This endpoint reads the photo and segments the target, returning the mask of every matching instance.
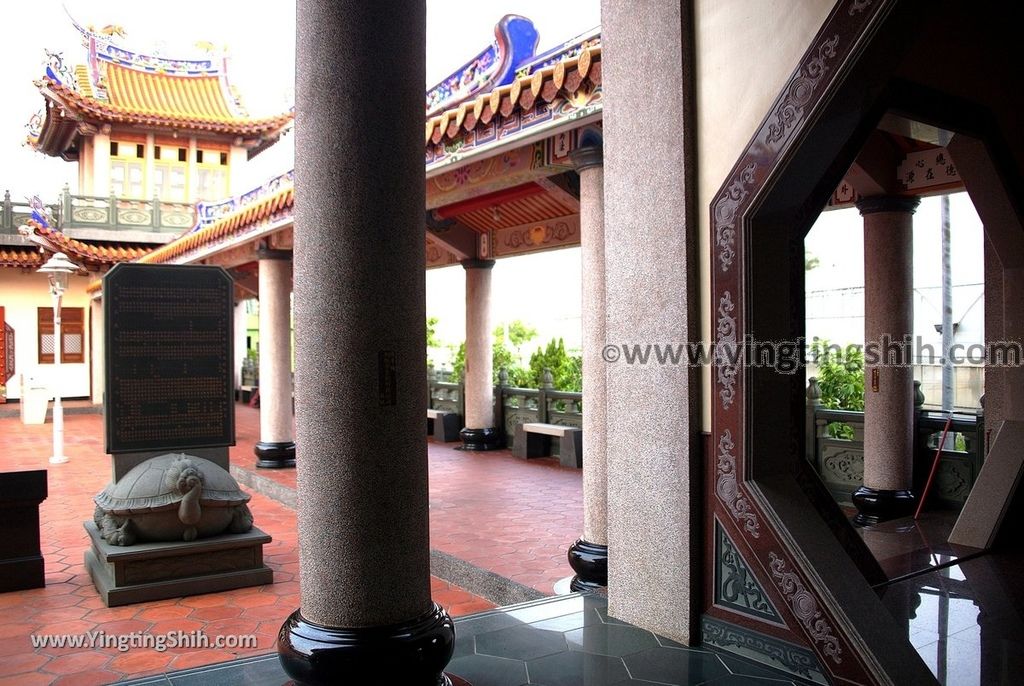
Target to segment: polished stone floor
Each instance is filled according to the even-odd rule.
[[[909,640],[939,682],[945,686],[1015,686],[1021,683],[1024,672],[1024,552],[1013,538],[1005,540],[993,550],[985,551],[948,544],[947,538],[956,520],[956,513],[935,511],[924,513],[919,521],[905,518],[862,529],[861,534],[891,580],[876,588],[884,604],[896,619],[905,626]]]
[[[706,684],[712,686],[796,686],[791,677],[737,657],[684,646],[608,616],[606,599],[599,595],[573,595],[517,605],[456,619],[456,652],[446,671],[479,686],[677,686]],[[241,684],[256,686],[278,686],[288,681],[274,653],[124,683],[133,686],[213,686]]]

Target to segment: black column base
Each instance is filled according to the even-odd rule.
[[[292,440],[285,442],[257,442],[254,447],[254,452],[257,457],[256,468],[283,468],[295,466],[295,444]]]
[[[608,546],[588,542],[581,538],[576,541],[568,550],[567,556],[570,566],[577,573],[570,585],[571,590],[576,591],[593,590],[607,586],[608,568]]]
[[[446,611],[435,603],[427,613],[408,622],[393,625],[361,628],[340,628],[319,626],[303,619],[299,609],[290,615],[279,631],[278,644],[279,659],[285,672],[298,684],[309,685],[348,683],[355,684],[400,684],[410,686],[451,686],[452,682],[442,671],[453,655],[455,633],[454,624]]]
[[[464,444],[460,447],[464,450],[481,451],[499,450],[505,447],[502,433],[497,427],[490,427],[488,428],[463,428],[459,434]]]
[[[852,500],[859,513],[854,518],[853,523],[858,526],[868,526],[877,524],[881,522],[910,515],[914,512],[916,498],[910,490],[882,490],[862,486],[853,493]]]

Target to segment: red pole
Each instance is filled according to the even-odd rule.
[[[930,472],[913,519],[917,520],[923,508],[926,498],[934,479],[945,442],[952,420],[952,413],[947,418]]]

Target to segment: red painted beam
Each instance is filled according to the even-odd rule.
[[[533,182],[529,182],[524,184],[501,190],[440,207],[434,210],[434,215],[439,219],[446,219],[477,210],[484,209],[510,202],[544,192],[544,188]]]

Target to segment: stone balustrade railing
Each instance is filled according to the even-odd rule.
[[[184,232],[196,224],[196,208],[192,203],[162,201],[158,199],[134,199],[111,196],[92,196],[71,194],[65,186],[58,203],[46,205],[58,227],[63,230],[86,229],[96,229],[110,231],[137,231],[149,233],[166,233],[170,237]],[[0,233],[16,234],[18,227],[26,222],[31,216],[31,209],[27,200],[23,202],[12,200],[10,192],[6,190],[0,210]]]
[[[578,427],[582,427],[582,393],[557,390],[553,388],[552,377],[549,369],[544,370],[539,388],[521,388],[508,386],[508,373],[503,368],[499,373],[498,383],[494,388],[495,423],[504,428],[508,448],[513,446],[516,424],[538,422]],[[464,388],[462,383],[450,382],[450,372],[429,370],[428,375],[429,408],[454,412],[464,416]]]
[[[830,409],[822,406],[820,389],[816,377],[810,377],[806,394],[806,424],[805,457],[822,479],[823,484],[840,504],[851,504],[850,496],[863,483],[864,433],[864,412]],[[936,478],[928,497],[929,506],[960,508],[969,494],[983,462],[984,415],[980,409],[974,414],[954,413],[947,439],[942,449]],[[925,399],[919,383],[915,381],[915,404],[914,493],[920,495],[937,451],[947,416],[943,412],[923,410]]]

